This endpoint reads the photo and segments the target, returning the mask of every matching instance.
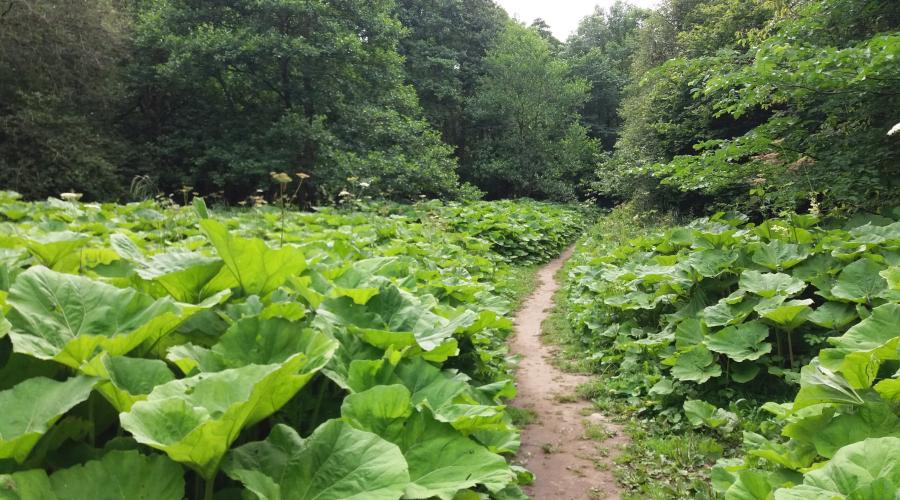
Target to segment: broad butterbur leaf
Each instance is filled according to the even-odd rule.
[[[812,311],[809,306],[814,302],[810,299],[792,300],[781,303],[770,305],[761,303],[756,309],[760,316],[785,330],[792,331],[805,322]]]
[[[710,379],[721,375],[721,368],[715,360],[711,352],[703,345],[697,345],[689,350],[680,354],[671,370],[672,376],[679,380],[699,383],[703,383]]]
[[[198,253],[186,252],[174,252],[155,255],[145,261],[144,265],[138,269],[138,275],[143,279],[158,282],[176,301],[188,303],[197,303],[204,299],[203,289],[216,275],[221,270],[223,263],[221,259],[208,257]]]
[[[9,335],[16,351],[42,359],[51,359],[75,369],[95,356],[101,350],[113,355],[125,355],[143,342],[157,339],[175,329],[198,309],[181,309],[168,299],[155,300],[133,289],[122,289],[83,277],[57,273],[41,266],[29,269],[18,277],[12,287],[7,301],[13,307],[7,316],[12,326]]]
[[[837,302],[826,302],[810,313],[807,319],[811,322],[822,327],[836,330],[842,328],[847,325],[858,319],[858,315],[854,307],[848,304]]]
[[[230,452],[222,467],[230,477],[241,482],[261,500],[390,500],[400,498],[409,483],[408,465],[398,447],[373,433],[364,431],[337,420],[330,420],[320,426],[307,438],[302,438],[290,427],[280,424],[275,427],[265,441],[246,444]]]
[[[157,386],[174,380],[175,376],[164,362],[160,360],[103,355],[80,367],[81,373],[102,379],[96,385],[97,390],[120,412],[128,411],[135,402],[146,399],[147,395]]]
[[[836,405],[828,405],[811,408],[783,428],[782,434],[791,438],[793,442],[798,442],[812,445],[819,455],[830,458],[842,447],[865,439],[889,436],[900,437],[900,419],[888,404],[873,394],[865,394],[864,404],[853,407],[843,407]]]
[[[309,362],[305,354],[299,353],[280,364],[252,365],[211,373],[202,373],[186,379],[177,380],[158,386],[148,395],[147,400],[135,403],[129,412],[120,414],[121,425],[138,441],[166,452],[172,459],[194,468],[206,479],[213,477],[224,454],[243,428],[271,415],[293,397],[311,377],[310,372],[303,369]]]
[[[741,288],[751,293],[767,298],[777,295],[791,296],[800,292],[807,286],[802,280],[783,273],[763,273],[751,270],[745,270],[741,275],[739,282]]]
[[[79,257],[78,250],[86,245],[91,239],[85,235],[69,231],[58,231],[26,240],[26,246],[42,265],[60,271],[73,271],[78,269]]]
[[[215,345],[209,349],[189,344],[170,348],[167,358],[178,366],[185,374],[190,374],[195,367],[202,372],[212,372],[254,364],[265,365],[285,362],[292,357],[301,353],[304,357],[303,376],[309,378],[329,361],[338,344],[325,333],[308,327],[304,324],[276,317],[264,319],[258,315],[243,318],[232,324]]]
[[[756,360],[772,351],[772,345],[764,341],[768,338],[769,331],[767,326],[757,321],[753,321],[735,326],[731,326],[706,337],[704,342],[709,350],[724,354],[733,360],[739,362]]]
[[[186,493],[182,467],[162,456],[146,456],[134,451],[110,451],[101,458],[55,472],[48,476],[44,470],[33,470],[0,476],[0,498],[15,500],[134,500],[138,499],[169,500],[181,500]]]
[[[831,291],[832,295],[842,300],[859,303],[870,303],[872,299],[887,289],[887,281],[880,274],[884,267],[868,258],[862,258],[845,267],[838,276],[837,280]]]
[[[752,261],[774,271],[779,271],[790,268],[798,264],[804,260],[809,256],[809,251],[796,244],[791,243],[787,243],[781,240],[773,240],[757,248],[752,255]]]
[[[821,403],[838,403],[854,405],[862,405],[864,402],[862,398],[844,378],[818,363],[818,359],[814,359],[811,363],[801,368],[801,388],[794,402],[794,409],[798,410],[805,407]]]
[[[361,305],[346,297],[324,301],[319,314],[332,323],[346,326],[353,332],[361,336],[366,342],[383,349],[391,347],[398,349],[415,346],[426,352],[433,351],[442,346],[448,347],[447,342],[455,332],[474,323],[477,317],[473,311],[467,310],[452,319],[447,319],[432,312],[429,306],[420,299],[392,285],[381,287],[378,294],[367,301],[365,305]],[[449,345],[450,350],[455,351],[455,345]]]
[[[411,484],[407,487],[404,497],[414,499],[437,497],[443,500],[451,500],[458,491],[482,484],[490,491],[499,491],[515,479],[515,475],[509,468],[504,459],[464,436],[448,424],[437,421],[432,417],[429,409],[411,410],[412,398],[408,389],[398,385],[382,388],[374,388],[356,395],[342,406],[342,415],[347,422],[364,430],[377,433],[400,448],[409,466]]]
[[[243,238],[232,235],[222,223],[209,219],[200,221],[200,226],[218,252],[235,283],[246,296],[254,294],[263,296],[273,291],[283,284],[291,276],[297,275],[307,267],[303,253],[295,247],[287,246],[277,250],[270,248],[263,240]]]
[[[742,322],[754,312],[754,307],[758,304],[759,299],[755,297],[743,297],[738,301],[733,303],[727,298],[722,299],[717,303],[707,307],[700,312],[700,316],[706,326],[710,327],[736,325]]]
[[[896,497],[896,493],[900,490],[900,439],[893,437],[885,437],[864,440],[841,448],[826,465],[806,474],[802,485],[780,489],[775,492],[775,500],[793,500],[847,498],[857,500],[869,499],[888,500]]]
[[[64,413],[88,398],[97,379],[87,377],[76,377],[60,382],[44,377],[35,377],[24,381],[10,389],[0,392],[0,458],[13,458],[19,462],[23,462],[37,442]]]

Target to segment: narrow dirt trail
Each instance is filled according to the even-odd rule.
[[[515,318],[515,335],[511,343],[511,350],[522,357],[516,371],[518,394],[512,404],[536,412],[537,420],[522,430],[522,443],[518,458],[519,462],[536,474],[536,482],[525,490],[536,500],[620,499],[620,490],[612,474],[613,460],[625,439],[619,429],[602,415],[594,412],[590,403],[574,396],[575,388],[580,384],[588,381],[590,377],[563,372],[551,364],[554,352],[552,347],[541,342],[542,324],[553,307],[553,297],[559,286],[554,277],[572,253],[571,247],[558,258],[539,270],[538,276],[539,284]],[[599,440],[589,438],[585,425],[590,426],[592,435]]]

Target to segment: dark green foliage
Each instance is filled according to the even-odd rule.
[[[457,149],[458,154],[462,155],[472,131],[471,117],[465,113],[466,100],[474,94],[478,80],[484,72],[482,59],[508,21],[506,13],[491,0],[398,0],[396,8],[399,20],[410,31],[400,42],[398,49],[405,59],[407,78],[416,90],[426,117],[435,129],[441,132],[445,142]]]
[[[568,65],[554,55],[549,44],[533,29],[510,23],[484,60],[485,74],[468,110],[476,120],[477,136],[471,147],[472,165],[462,174],[493,197],[510,196],[528,196],[540,199],[566,200],[574,198],[580,179],[590,168],[597,146],[587,135],[586,130],[579,122],[577,111],[587,98],[589,83],[570,78]]]
[[[582,121],[588,128],[590,137],[600,139],[603,149],[611,150],[617,140],[621,123],[619,112],[623,90],[629,79],[629,74],[634,55],[638,48],[638,29],[650,12],[619,1],[606,11],[598,7],[593,14],[584,18],[581,22],[576,33],[567,40],[564,55],[571,67],[572,74],[576,77],[591,82],[590,96],[581,111]]]
[[[14,189],[29,197],[40,197],[74,189],[82,191],[91,199],[105,199],[120,194],[117,173],[122,155],[122,146],[110,125],[121,90],[118,84],[116,64],[124,52],[126,41],[124,30],[126,18],[107,0],[88,0],[76,3],[64,0],[16,0],[0,2],[0,98],[0,182],[3,188]]]
[[[590,357],[597,371],[603,373],[609,395],[677,434],[699,428],[746,456],[742,459],[724,459],[712,474],[713,488],[726,498],[738,498],[747,488],[758,492],[754,498],[764,498],[773,491],[802,483],[830,491],[850,492],[863,484],[835,486],[816,482],[811,470],[831,459],[827,467],[849,475],[856,469],[840,460],[840,449],[885,436],[897,436],[898,346],[900,342],[900,298],[895,257],[900,243],[900,223],[886,217],[870,216],[821,222],[814,216],[792,214],[753,225],[743,216],[720,214],[661,232],[645,232],[625,242],[620,234],[598,233],[578,246],[568,281],[568,314],[575,342],[596,355]],[[616,230],[615,218],[600,226]]]
[[[897,148],[886,132],[896,121],[897,96],[898,13],[887,1],[805,0],[789,7],[773,1],[725,2],[670,0],[652,14],[640,31],[640,41],[632,69],[632,78],[622,110],[625,123],[614,155],[601,163],[594,189],[611,202],[635,197],[650,205],[687,210],[706,210],[713,206],[734,206],[770,214],[795,207],[847,212],[865,209],[873,210],[896,203]]]
[[[455,163],[448,149],[422,118],[413,89],[403,85],[404,73],[396,46],[405,30],[392,14],[392,2],[255,2],[236,0],[221,3],[173,1],[159,2],[141,12],[135,25],[138,49],[130,83],[140,108],[132,117],[137,142],[147,142],[145,173],[155,174],[158,164],[171,166],[160,174],[161,184],[171,189],[185,183],[206,192],[223,190],[231,198],[240,198],[267,184],[270,170],[311,173],[309,185],[316,200],[334,200],[350,176],[370,181],[373,190],[391,198],[412,198],[418,195],[452,196],[456,188]]]

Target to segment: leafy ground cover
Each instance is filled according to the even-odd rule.
[[[285,213],[272,207],[236,212],[212,212],[200,201],[193,207],[161,207],[154,204],[83,204],[53,199],[40,203],[23,203],[11,192],[0,195],[0,382],[0,420],[0,495],[4,498],[96,498],[134,498],[138,492],[156,498],[367,498],[523,498],[520,487],[531,476],[505,459],[518,448],[518,433],[503,403],[516,393],[508,372],[505,338],[511,330],[510,311],[528,285],[527,275],[511,265],[541,262],[576,236],[585,218],[576,210],[532,202],[379,206],[355,212],[326,209],[313,213]]]
[[[900,293],[897,276],[900,253],[900,225],[895,214],[822,221],[808,215],[792,215],[755,224],[738,215],[720,214],[684,225],[637,232],[634,238],[609,242],[595,232],[581,243],[568,273],[567,293],[562,301],[568,322],[563,337],[575,348],[594,353],[580,361],[601,375],[599,381],[581,389],[602,407],[635,416],[631,434],[637,443],[620,459],[628,465],[619,477],[639,495],[670,497],[777,498],[889,498],[898,490],[900,415],[896,389],[900,375]]]

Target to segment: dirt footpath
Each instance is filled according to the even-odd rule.
[[[522,429],[522,444],[518,457],[519,462],[536,474],[536,483],[524,489],[536,500],[620,499],[620,490],[612,474],[613,459],[626,439],[623,433],[602,415],[594,412],[590,403],[574,396],[576,386],[589,380],[587,376],[565,373],[550,364],[554,354],[552,346],[541,343],[541,326],[553,306],[553,296],[559,286],[553,277],[572,254],[570,249],[540,270],[538,276],[539,284],[535,291],[526,301],[515,319],[515,335],[511,342],[511,350],[522,357],[516,372],[519,393],[512,404],[535,412],[538,420]]]

